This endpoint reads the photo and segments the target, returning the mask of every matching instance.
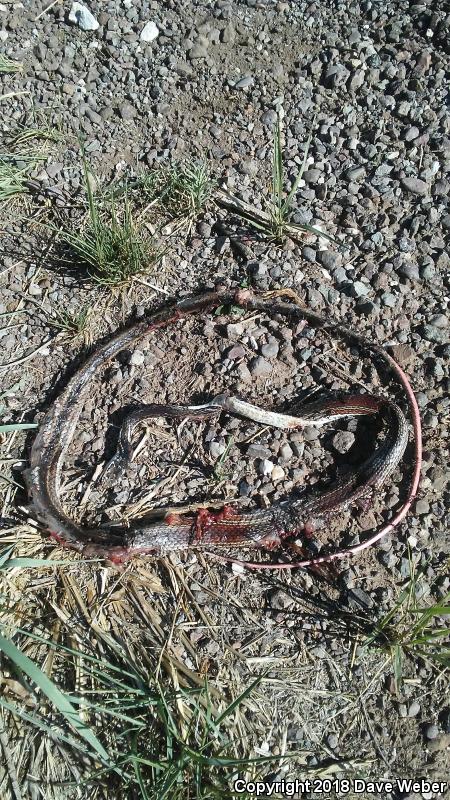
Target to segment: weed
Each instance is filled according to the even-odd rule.
[[[129,189],[138,193],[144,201],[148,204],[157,206],[160,212],[187,225],[190,229],[195,221],[211,199],[216,183],[212,178],[206,163],[190,162],[191,161],[174,165],[169,168],[162,167],[143,173],[136,181],[129,183]]]
[[[416,575],[414,564],[410,558],[411,576],[406,587],[402,590],[397,601],[391,610],[378,621],[373,631],[364,643],[365,646],[376,644],[382,647],[391,657],[396,687],[400,687],[402,682],[404,657],[420,657],[444,668],[450,667],[450,646],[443,644],[444,639],[449,641],[450,627],[443,627],[439,619],[450,614],[450,592],[439,602],[424,606],[420,603],[420,584]]]
[[[272,185],[271,200],[266,210],[260,210],[222,189],[216,193],[216,200],[218,204],[238,215],[261,233],[280,245],[288,237],[295,239],[302,239],[304,233],[312,233],[333,242],[333,238],[314,227],[306,224],[298,224],[291,222],[291,217],[296,193],[302,179],[308,155],[312,134],[308,138],[301,167],[289,191],[285,190],[285,172],[282,154],[281,137],[281,125],[280,114],[278,114],[274,132],[272,167]]]
[[[86,305],[77,311],[70,311],[59,308],[53,310],[53,314],[49,319],[50,325],[59,330],[65,333],[72,338],[85,334],[89,324],[90,315],[91,311],[91,307]]]
[[[0,636],[0,650],[21,678],[29,693],[44,695],[49,703],[45,715],[9,701],[3,696],[0,700],[4,712],[20,719],[32,736],[37,728],[44,738],[50,737],[64,751],[68,747],[84,756],[86,766],[92,765],[85,778],[77,784],[129,790],[148,800],[180,799],[190,797],[206,800],[229,795],[231,778],[237,771],[249,768],[255,770],[271,762],[279,762],[281,757],[265,757],[247,758],[238,756],[227,735],[232,729],[233,714],[260,682],[259,677],[220,712],[214,709],[215,704],[207,682],[195,689],[165,690],[157,680],[134,662],[117,642],[111,650],[104,638],[102,649],[107,654],[101,658],[92,653],[89,642],[83,650],[62,645],[37,634],[20,630],[25,639],[50,653],[54,672],[60,662],[65,668],[65,674],[77,674],[77,692],[73,694],[63,690],[6,635]]]
[[[0,202],[8,200],[18,195],[25,194],[29,191],[26,186],[26,180],[28,179],[29,167],[20,168],[13,164],[5,160],[0,155]]]
[[[22,126],[4,139],[7,151],[0,153],[0,202],[10,199],[15,196],[28,193],[27,182],[32,171],[48,156],[48,144],[58,141],[59,135],[53,128],[44,124],[40,128],[26,126]]]
[[[21,62],[15,61],[3,54],[0,54],[0,73],[17,73],[23,71],[23,65]]]
[[[224,471],[224,465],[229,455],[231,449],[234,443],[234,437],[230,436],[227,443],[224,451],[217,460],[214,466],[213,473],[214,480],[218,482],[222,481],[226,475]]]
[[[88,223],[84,231],[79,233],[63,230],[60,236],[70,247],[81,263],[87,265],[91,277],[98,284],[110,287],[117,287],[127,284],[136,276],[145,272],[161,258],[162,252],[157,249],[152,241],[144,240],[136,229],[132,216],[129,198],[125,196],[122,215],[119,215],[113,198],[106,213],[100,212],[95,199],[86,162],[83,158],[88,206]]]

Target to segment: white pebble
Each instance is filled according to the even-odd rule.
[[[73,2],[69,15],[69,21],[76,23],[83,31],[93,31],[99,29],[99,23],[87,7],[78,2]]]
[[[280,480],[285,477],[285,472],[282,467],[277,465],[273,469],[271,473],[271,477],[272,481],[276,482]]]
[[[141,366],[144,362],[145,358],[144,354],[140,351],[139,350],[135,350],[131,355],[129,359],[129,364],[135,366]]]
[[[152,42],[158,37],[159,33],[159,29],[153,21],[148,21],[142,30],[140,35],[140,39],[145,42]]]
[[[273,462],[267,459],[262,459],[260,463],[259,472],[263,475],[271,475],[273,470],[274,470],[274,466]]]

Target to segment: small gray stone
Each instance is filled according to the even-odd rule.
[[[318,169],[313,168],[306,170],[303,174],[303,178],[307,184],[316,184],[323,173]]]
[[[130,103],[126,102],[120,106],[120,115],[124,121],[129,121],[136,117],[137,113],[136,109]]]
[[[417,178],[411,177],[404,177],[401,181],[403,187],[410,192],[417,195],[421,196],[425,196],[428,192],[428,188],[427,184],[423,181]]]
[[[277,610],[283,610],[292,606],[294,601],[287,593],[282,590],[275,590],[271,597],[270,601],[271,607]]]
[[[430,724],[425,727],[424,731],[425,737],[429,740],[435,740],[439,735],[439,728],[434,724]]]
[[[320,433],[317,427],[311,426],[306,426],[303,430],[303,436],[306,441],[313,441],[319,438],[320,437]]]
[[[339,741],[339,737],[335,734],[333,733],[328,735],[326,740],[327,744],[330,749],[334,750],[338,747]]]
[[[312,248],[308,246],[304,246],[302,250],[302,255],[305,260],[310,263],[314,263],[316,260],[316,251]]]
[[[405,263],[400,266],[398,270],[399,274],[409,279],[409,280],[416,281],[420,280],[420,276],[418,266],[416,263]]]
[[[217,459],[225,452],[226,447],[225,443],[214,440],[210,442],[209,447],[210,454],[212,458]]]
[[[364,178],[366,174],[366,169],[362,166],[358,166],[349,169],[346,171],[345,176],[348,181],[356,181],[360,180]]]
[[[381,299],[382,304],[387,307],[391,308],[395,308],[398,302],[397,298],[394,294],[389,292],[386,292],[382,294]]]
[[[285,477],[285,472],[281,466],[277,465],[275,465],[271,473],[271,480],[274,482],[281,480]]]
[[[444,314],[438,314],[431,317],[429,321],[429,324],[437,328],[444,329],[448,327],[448,317]]]
[[[262,355],[266,358],[275,358],[278,356],[279,348],[278,342],[272,340],[265,344],[261,347],[261,351]]]
[[[410,705],[408,709],[408,716],[410,717],[414,717],[418,715],[421,709],[420,705],[417,701],[413,701]]]
[[[420,516],[423,516],[429,514],[430,510],[430,506],[427,500],[422,499],[422,500],[417,501],[415,505],[415,513]]]
[[[322,250],[317,253],[317,261],[324,267],[329,270],[333,270],[339,267],[341,263],[342,259],[341,254],[333,251],[327,250]]]
[[[262,459],[269,458],[271,454],[270,450],[262,445],[253,443],[248,446],[246,452],[247,456],[251,458],[257,458]]]
[[[236,345],[226,352],[226,357],[231,360],[236,360],[245,357],[245,348],[241,345]]]
[[[369,594],[359,587],[355,586],[356,587],[350,589],[349,594],[349,598],[356,602],[359,606],[367,608],[372,608],[374,604],[372,599]]]
[[[291,459],[293,455],[293,451],[291,447],[288,443],[286,443],[281,446],[280,451],[280,457],[285,461],[287,461]]]
[[[275,125],[277,119],[277,115],[275,110],[270,109],[265,112],[264,113],[261,118],[261,121],[264,125],[271,126]]]
[[[350,294],[355,298],[365,297],[370,292],[371,288],[369,284],[364,283],[361,281],[355,280],[350,289]]]
[[[445,330],[441,328],[435,326],[431,324],[424,324],[421,329],[421,334],[423,338],[429,341],[439,344],[444,344],[447,339],[447,334]]]
[[[411,126],[406,132],[404,136],[405,141],[409,142],[412,141],[417,138],[420,134],[420,133],[419,129],[415,126]]]
[[[28,289],[28,293],[32,296],[41,296],[42,294],[42,290],[40,286],[36,284],[32,283],[31,282]]]
[[[240,89],[249,88],[247,87],[253,86],[254,82],[254,78],[249,75],[244,77],[235,83],[235,88]]]

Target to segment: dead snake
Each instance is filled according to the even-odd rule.
[[[277,427],[300,428],[306,425],[322,425],[344,416],[380,414],[389,422],[384,441],[355,471],[334,483],[328,490],[307,499],[291,497],[265,510],[259,509],[243,513],[226,504],[219,512],[206,507],[191,513],[161,511],[161,518],[156,521],[136,520],[129,526],[89,529],[75,523],[64,511],[59,496],[61,468],[92,380],[98,371],[121,351],[134,346],[146,335],[186,316],[204,313],[227,304],[287,317],[293,320],[306,319],[313,325],[329,330],[361,346],[368,347],[398,372],[404,374],[384,349],[369,343],[358,334],[297,304],[278,300],[249,290],[219,290],[182,300],[123,330],[96,350],[69,382],[45,416],[31,449],[30,468],[24,472],[33,511],[37,519],[56,540],[89,556],[105,557],[114,562],[120,562],[135,554],[163,554],[177,549],[240,546],[269,550],[284,545],[295,547],[299,536],[332,512],[342,509],[360,498],[367,498],[388,479],[402,457],[408,440],[408,425],[400,408],[385,398],[367,394],[359,394],[311,402],[299,408],[300,417],[265,411],[239,399],[222,395],[201,406],[157,405],[144,407],[127,418],[120,435],[118,459],[128,457],[132,432],[141,421],[151,416],[184,417],[204,419],[225,411]]]

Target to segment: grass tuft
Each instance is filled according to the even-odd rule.
[[[129,185],[130,190],[139,194],[142,199],[148,204],[156,206],[161,213],[181,222],[191,228],[195,221],[205,209],[211,200],[217,182],[211,177],[207,164],[203,162],[186,161],[169,167],[162,167],[145,172]]]
[[[9,200],[15,196],[29,193],[27,183],[33,170],[48,156],[49,146],[59,140],[59,133],[53,128],[44,123],[41,127],[21,126],[5,138],[7,152],[0,152],[0,202]]]
[[[43,736],[52,738],[64,753],[68,749],[85,757],[84,777],[76,783],[112,792],[125,789],[149,800],[180,800],[187,797],[202,799],[229,796],[232,776],[244,770],[258,771],[266,765],[290,758],[277,756],[240,757],[231,739],[234,715],[261,681],[257,678],[220,711],[206,681],[195,689],[165,689],[157,679],[132,660],[117,642],[111,649],[103,639],[104,656],[98,657],[87,641],[81,650],[64,645],[39,634],[19,630],[24,642],[21,650],[6,635],[0,636],[0,651],[26,687],[28,696],[44,695],[48,702],[46,710],[41,712],[31,703],[26,706],[9,701],[7,693],[0,701],[4,713],[17,719],[31,731],[41,731]],[[22,651],[33,643],[40,648],[41,658],[47,653],[45,661],[52,664],[55,674],[63,664],[65,676],[77,675],[77,692],[66,691]],[[76,786],[73,782],[67,782],[67,788]]]
[[[3,54],[0,54],[0,73],[17,73],[23,71],[23,65],[21,62],[15,61]]]
[[[153,239],[143,239],[134,223],[129,198],[126,193],[121,214],[112,198],[107,210],[99,208],[95,199],[86,162],[83,158],[88,206],[88,224],[82,232],[63,230],[60,234],[61,239],[68,244],[80,262],[86,265],[92,279],[101,286],[118,287],[128,284],[135,276],[147,272],[151,266],[157,264],[163,253],[156,247]]]
[[[240,217],[262,234],[278,244],[282,244],[287,237],[297,240],[302,240],[305,233],[311,233],[334,243],[334,238],[309,224],[298,224],[290,221],[294,207],[295,196],[300,185],[306,165],[312,134],[308,137],[301,167],[290,189],[286,191],[285,184],[285,171],[282,152],[280,115],[278,112],[273,139],[272,175],[272,183],[271,200],[262,211],[248,203],[241,200],[227,191],[220,189],[216,194],[216,202],[221,206],[231,211]]]
[[[410,558],[411,576],[406,586],[401,592],[393,608],[377,622],[372,633],[364,642],[365,646],[376,644],[388,653],[392,661],[394,677],[397,690],[401,687],[403,679],[403,663],[406,656],[415,659],[420,657],[439,667],[450,668],[450,648],[447,644],[450,638],[450,627],[442,625],[442,618],[450,615],[450,592],[441,601],[422,606],[420,583],[416,574],[414,564]]]
[[[65,333],[71,338],[75,338],[86,333],[89,325],[91,310],[91,306],[86,305],[77,311],[71,311],[60,308],[55,308],[51,317],[49,317],[49,324],[56,329]]]

